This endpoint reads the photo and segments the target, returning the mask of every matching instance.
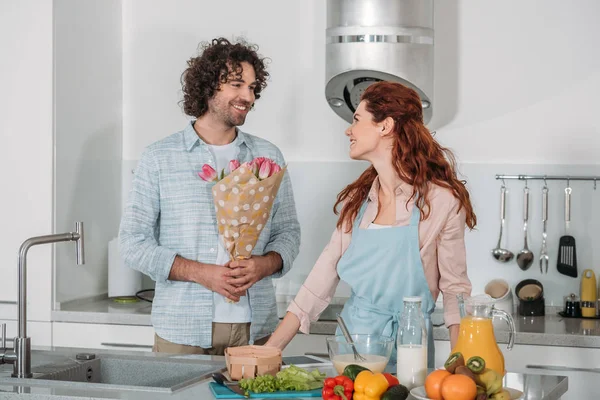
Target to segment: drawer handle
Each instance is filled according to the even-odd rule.
[[[585,368],[573,367],[561,366],[539,365],[526,365],[526,368],[535,369],[549,370],[560,371],[578,371],[585,372],[600,373],[600,368]]]
[[[12,305],[16,305],[17,303],[17,301],[8,301],[0,300],[0,304]]]
[[[101,345],[104,346],[116,347],[125,348],[139,348],[150,349],[154,346],[150,345],[132,344],[118,343],[102,342]]]
[[[303,353],[308,356],[313,356],[321,358],[328,359],[330,358],[329,354],[322,353],[308,352]]]

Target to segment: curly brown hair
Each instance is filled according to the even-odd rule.
[[[200,117],[208,111],[208,102],[223,83],[227,83],[231,75],[241,76],[242,70],[241,62],[246,62],[253,66],[256,77],[256,85],[254,89],[255,99],[258,100],[262,91],[267,85],[269,74],[266,70],[266,58],[263,58],[257,53],[258,49],[257,45],[247,43],[244,39],[238,39],[236,43],[232,43],[223,37],[214,39],[210,43],[202,41],[200,55],[189,59],[187,63],[188,67],[183,73],[181,77],[183,96],[182,104],[185,114],[195,117]]]
[[[460,202],[459,210],[464,207],[466,211],[466,225],[473,230],[477,221],[465,183],[457,178],[454,156],[450,150],[441,146],[433,137],[423,123],[421,100],[415,91],[398,83],[383,81],[370,85],[361,96],[361,100],[365,101],[367,111],[372,114],[373,121],[378,123],[390,116],[394,121],[393,144],[392,152],[393,166],[399,178],[413,186],[414,191],[407,203],[418,194],[417,205],[421,211],[421,220],[427,219],[431,211],[428,197],[429,189],[428,183],[432,183],[451,190],[453,194]],[[349,185],[339,193],[333,209],[337,216],[337,206],[343,204],[337,225],[340,230],[345,226],[347,231],[351,231],[353,222],[361,206],[366,199],[378,172],[371,165],[357,180]]]

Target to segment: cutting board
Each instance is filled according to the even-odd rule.
[[[269,393],[260,393],[260,394],[249,392],[249,398],[263,398],[267,399],[272,398],[289,398],[312,397],[321,397],[322,389],[315,389],[310,391],[285,391]],[[235,393],[228,388],[211,381],[209,385],[211,392],[216,399],[244,399],[243,396]]]

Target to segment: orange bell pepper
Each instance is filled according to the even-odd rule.
[[[356,377],[354,384],[354,393],[353,400],[379,400],[381,396],[385,393],[389,386],[388,381],[382,373],[376,373],[374,374],[370,371],[366,370],[360,372]]]

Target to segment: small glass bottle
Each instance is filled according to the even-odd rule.
[[[427,375],[427,330],[424,317],[421,308],[421,297],[403,297],[404,307],[399,324],[397,338],[397,377],[400,382],[409,389],[424,385],[425,379]]]

